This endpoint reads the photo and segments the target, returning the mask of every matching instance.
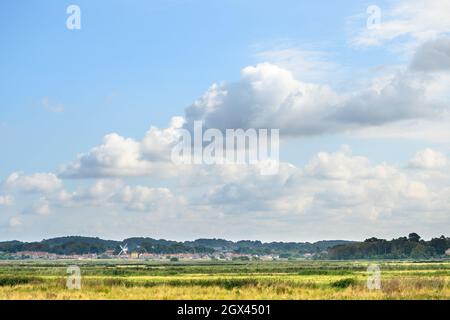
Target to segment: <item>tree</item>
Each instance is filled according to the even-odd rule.
[[[419,242],[421,238],[417,233],[410,233],[408,236],[408,240],[414,242]]]
[[[366,242],[384,242],[387,240],[383,239],[379,239],[375,237],[370,237],[372,238],[369,238],[363,241]]]
[[[439,237],[441,238],[433,238],[430,242],[431,247],[433,247],[437,254],[438,253],[439,255],[443,255],[447,249],[448,247],[447,243],[447,239],[443,236]]]

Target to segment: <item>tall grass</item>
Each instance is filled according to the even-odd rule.
[[[367,275],[366,269],[369,262],[362,261],[350,262],[315,261],[283,262],[219,263],[179,263],[173,264],[144,262],[112,261],[81,261],[82,285],[81,290],[66,290],[66,267],[74,262],[45,262],[23,261],[15,262],[1,261],[0,266],[0,299],[450,299],[450,262],[419,263],[409,262],[381,262],[382,280],[381,290],[369,290],[366,286]]]

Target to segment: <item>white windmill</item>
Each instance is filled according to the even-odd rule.
[[[119,245],[121,249],[121,250],[118,255],[119,256],[123,256],[123,255],[127,256],[128,252],[128,246],[126,243],[122,246],[123,245]]]

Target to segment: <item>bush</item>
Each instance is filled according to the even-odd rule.
[[[10,276],[6,277],[0,277],[0,286],[12,286],[24,284],[35,283],[41,283],[42,279],[37,278],[33,277],[27,277],[13,276]]]
[[[342,289],[347,288],[356,284],[356,280],[353,278],[345,278],[331,283],[331,286],[335,288],[339,288]]]

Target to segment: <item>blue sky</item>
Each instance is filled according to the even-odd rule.
[[[385,164],[406,172],[397,173],[426,186],[429,194],[436,194],[445,189],[443,179],[422,181],[409,167],[412,161],[426,156],[443,161],[449,153],[448,131],[438,131],[446,127],[448,113],[441,102],[448,98],[446,60],[440,64],[442,70],[415,70],[411,65],[416,57],[427,66],[428,43],[437,48],[448,39],[447,25],[437,22],[445,20],[445,1],[437,0],[425,8],[422,1],[375,1],[382,13],[381,28],[376,31],[366,29],[367,7],[375,3],[363,1],[196,1],[192,0],[140,1],[6,1],[0,5],[0,144],[2,155],[0,159],[0,197],[14,199],[0,206],[0,227],[6,238],[37,238],[70,233],[116,237],[146,233],[169,238],[191,238],[215,235],[232,238],[249,237],[270,239],[307,240],[331,237],[352,238],[375,235],[394,236],[404,231],[394,226],[388,230],[352,232],[350,221],[343,222],[341,231],[299,235],[295,231],[285,234],[281,226],[292,218],[280,218],[280,228],[264,234],[264,226],[277,220],[274,208],[266,216],[257,209],[269,205],[260,203],[251,208],[241,203],[230,203],[230,208],[218,207],[213,203],[202,204],[202,210],[215,212],[207,218],[187,216],[179,217],[182,221],[196,221],[186,233],[164,228],[169,221],[151,220],[158,215],[146,207],[138,213],[129,214],[125,207],[115,204],[114,214],[127,216],[128,224],[120,236],[111,224],[99,229],[83,226],[84,217],[94,215],[98,224],[107,219],[112,206],[106,199],[84,204],[63,203],[61,193],[86,194],[81,189],[106,181],[118,180],[126,186],[165,187],[175,194],[186,193],[187,199],[181,212],[198,212],[196,193],[209,194],[221,186],[254,184],[258,178],[241,181],[216,181],[215,173],[201,191],[185,190],[176,183],[185,176],[166,178],[140,174],[87,177],[79,176],[67,178],[61,168],[77,160],[77,155],[84,154],[93,164],[101,160],[90,158],[90,150],[103,144],[105,135],[113,133],[139,142],[151,126],[166,128],[174,116],[185,116],[185,110],[204,94],[213,83],[222,84],[230,91],[246,82],[240,71],[249,66],[256,66],[258,72],[277,73],[276,79],[284,80],[283,69],[291,72],[296,81],[325,85],[333,91],[330,96],[350,105],[328,129],[312,134],[283,120],[266,125],[294,132],[282,143],[281,160],[297,166],[303,175],[320,152],[327,152],[335,162],[344,157],[365,157],[375,166]],[[64,187],[57,187],[60,195],[23,191],[8,180],[14,172],[22,172],[22,187],[31,181],[26,178],[38,173],[54,174]],[[422,232],[428,235],[450,231],[435,227],[448,220],[449,213],[444,200],[437,197],[425,200],[440,206],[431,208],[423,201],[428,221]],[[237,228],[235,232],[199,229],[216,214],[228,220],[227,212],[233,208],[243,212],[242,217],[231,216],[229,225],[262,221],[260,226],[248,232]],[[81,7],[81,30],[66,29],[67,8],[71,3]],[[426,91],[426,97],[410,112],[399,107],[416,89]],[[395,217],[395,225],[401,225],[401,217],[409,209],[405,206],[384,211],[378,208],[376,216]],[[430,121],[421,108],[428,110],[428,101],[443,108],[443,114]],[[388,86],[384,96],[364,105],[373,96],[363,89]],[[154,226],[147,230],[133,227],[141,218],[139,214],[145,215]],[[297,209],[296,223],[302,224],[301,215],[319,209]],[[344,210],[338,214],[336,208],[346,207],[343,202],[331,210],[329,214],[345,216]],[[435,22],[425,21],[419,12],[428,11]],[[50,210],[36,210],[39,201],[47,204]],[[343,145],[348,145],[353,152],[339,155]],[[393,120],[373,120],[392,113]],[[69,228],[64,222],[69,215],[73,222]],[[281,69],[260,67],[265,62]],[[439,212],[437,219],[429,218],[430,212]],[[315,217],[310,223],[328,219]],[[316,115],[304,121],[317,121]],[[244,110],[235,117],[246,117]],[[425,83],[422,88],[417,89],[416,83]],[[437,94],[444,99],[434,101]],[[296,118],[297,113],[285,118]],[[394,89],[395,97],[388,95]]]

